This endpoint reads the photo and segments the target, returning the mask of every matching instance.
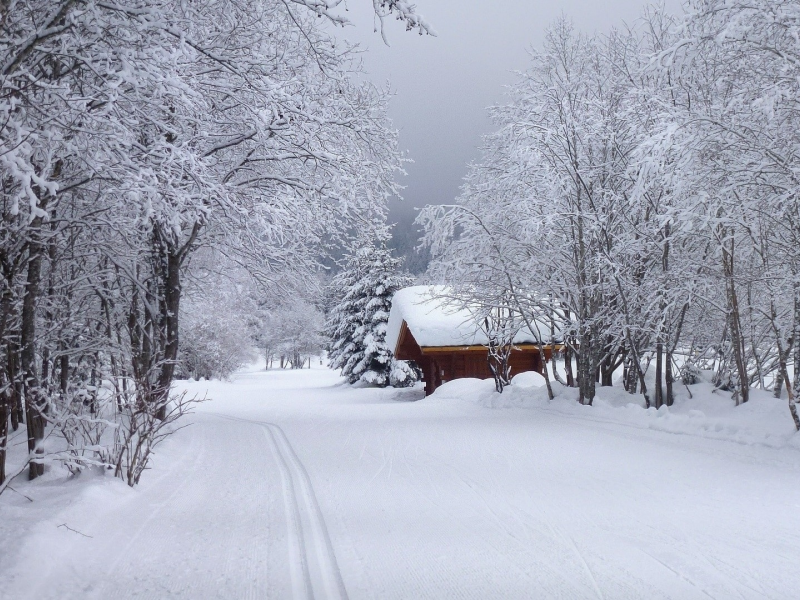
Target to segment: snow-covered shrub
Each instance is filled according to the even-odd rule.
[[[701,382],[701,372],[698,366],[688,360],[680,369],[680,379],[684,385],[692,385]]]
[[[113,466],[116,476],[125,480],[130,487],[138,484],[142,473],[146,470],[154,448],[178,429],[175,424],[181,417],[190,412],[194,405],[204,400],[183,393],[163,399],[160,403],[153,403],[134,401],[126,403],[118,416],[119,425],[115,430],[115,437],[113,451]]]
[[[389,385],[396,388],[409,387],[413,386],[416,382],[422,380],[422,373],[418,366],[412,361],[404,361],[395,359],[392,363],[392,368],[389,377]]]
[[[74,474],[78,473],[89,467],[103,468],[113,463],[113,447],[107,437],[108,431],[119,428],[117,421],[119,398],[113,389],[99,388],[89,385],[70,390],[69,394],[50,404],[48,420],[53,427],[52,431],[63,440],[64,445],[58,444],[54,451],[42,457],[48,462],[58,462]]]

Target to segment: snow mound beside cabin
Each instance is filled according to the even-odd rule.
[[[675,403],[671,407],[663,406],[657,410],[653,407],[645,409],[642,394],[630,395],[620,387],[599,387],[592,407],[577,403],[578,391],[551,380],[555,397],[552,401],[548,399],[544,378],[537,373],[529,372],[516,375],[502,393],[497,393],[492,379],[460,379],[445,383],[424,400],[428,402],[447,402],[488,409],[532,409],[599,423],[609,423],[681,435],[721,440],[746,445],[759,445],[777,448],[785,447],[800,450],[800,433],[796,432],[789,411],[787,399],[775,399],[769,391],[751,390],[751,400],[736,407],[729,392],[725,392],[704,381],[689,387],[692,399],[683,385],[677,390]]]
[[[494,409],[511,408],[528,408],[547,405],[548,399],[543,377],[537,373],[520,373],[512,379],[512,385],[507,386],[501,394],[496,391],[494,379],[463,378],[444,383],[431,395],[426,397],[426,401],[445,401],[461,403]],[[537,386],[541,379],[541,387]]]
[[[512,377],[512,386],[519,388],[539,388],[547,386],[544,378],[540,373],[533,371],[525,371],[527,372],[522,372]]]

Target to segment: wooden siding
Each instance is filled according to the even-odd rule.
[[[424,373],[426,395],[430,395],[444,382],[467,377],[484,379],[492,377],[488,364],[488,350],[485,346],[441,347],[420,347],[403,321],[395,352],[396,359],[405,360],[415,360]],[[524,344],[513,348],[509,359],[509,363],[512,376],[518,373],[528,371],[542,372],[541,360],[538,345]],[[551,360],[553,349],[548,345],[544,350],[545,360]],[[562,348],[558,345],[554,348],[558,351]]]

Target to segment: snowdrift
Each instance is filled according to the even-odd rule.
[[[496,392],[493,380],[461,379],[445,383],[423,401],[457,403],[467,406],[495,409],[532,409],[558,413],[580,419],[614,423],[644,429],[723,440],[748,445],[762,445],[775,448],[788,447],[800,450],[800,433],[796,432],[789,413],[786,399],[775,399],[770,392],[751,390],[751,401],[736,407],[729,392],[720,391],[706,381],[687,387],[680,384],[676,385],[676,399],[673,406],[645,409],[642,395],[630,395],[620,387],[598,387],[593,406],[583,406],[577,403],[578,389],[565,387],[551,380],[555,398],[550,402],[543,377],[539,373],[527,372],[516,376],[502,394]]]

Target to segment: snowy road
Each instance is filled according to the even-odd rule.
[[[71,504],[26,530],[20,550],[0,556],[1,597],[10,598],[532,598],[767,598],[796,599],[800,583],[800,457],[797,448],[774,448],[654,431],[625,421],[599,417],[591,408],[567,415],[558,406],[521,409],[490,409],[444,399],[410,403],[420,392],[347,388],[330,372],[321,368],[302,372],[246,372],[230,383],[189,383],[193,391],[208,389],[214,400],[203,405],[190,426],[168,441],[139,488],[132,491],[105,478],[77,484]],[[14,519],[31,505],[22,498],[4,495],[1,509]],[[33,571],[32,564],[41,564],[45,575]]]

